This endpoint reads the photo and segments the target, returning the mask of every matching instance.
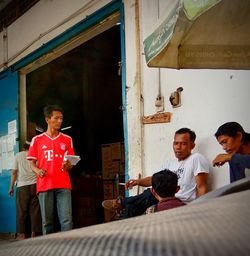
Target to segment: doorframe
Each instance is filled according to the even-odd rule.
[[[120,24],[121,57],[122,104],[123,116],[123,127],[125,162],[125,176],[128,171],[128,139],[127,124],[126,101],[126,90],[125,49],[124,10],[124,5],[121,0],[115,0],[96,11],[81,21],[57,36],[45,44],[16,63],[11,66],[13,71],[19,71],[20,91],[20,134],[19,138],[21,143],[27,139],[27,116],[26,93],[26,75],[31,72],[50,62],[66,53],[87,41],[114,26],[119,22]]]

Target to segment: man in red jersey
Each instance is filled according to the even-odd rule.
[[[72,168],[70,161],[65,161],[65,155],[74,155],[74,151],[72,139],[71,137],[58,131],[60,130],[63,120],[63,112],[62,108],[56,105],[47,105],[44,109],[44,114],[47,125],[47,131],[33,138],[28,152],[27,159],[30,160],[32,169],[37,175],[37,191],[41,210],[43,233],[44,234],[54,233],[54,207],[56,205],[61,231],[71,230],[73,225],[72,220],[71,187],[72,189],[68,170]]]

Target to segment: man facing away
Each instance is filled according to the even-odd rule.
[[[207,181],[209,170],[209,163],[205,157],[199,153],[191,153],[195,146],[195,142],[196,136],[195,132],[187,128],[181,128],[175,132],[173,147],[175,158],[168,159],[162,169],[167,169],[177,174],[178,178],[179,191],[174,195],[185,203],[188,203],[200,196],[208,192]],[[152,193],[150,188],[139,195],[128,197],[122,199],[106,200],[102,202],[103,207],[112,212],[123,211],[124,213],[123,217],[126,218],[140,215],[144,213],[147,208],[157,203],[158,202]],[[127,188],[139,185],[139,186],[148,187],[152,185],[152,177],[150,176],[140,179],[130,179],[125,186]]]
[[[36,175],[32,170],[29,162],[26,158],[30,143],[26,141],[23,146],[23,150],[19,152],[15,155],[15,159],[14,166],[12,172],[9,191],[8,194],[13,197],[14,191],[14,187],[15,183],[17,184],[16,195],[16,216],[17,236],[17,240],[21,240],[25,239],[28,232],[27,227],[27,221],[29,218],[31,227],[31,232],[30,236],[33,237],[41,233],[41,216],[38,198],[36,192]]]
[[[175,194],[178,190],[178,179],[177,174],[174,173],[169,170],[165,169],[151,175],[153,176],[152,177],[152,189],[151,191],[152,193],[158,201],[159,203],[148,208],[147,207],[146,214],[170,209],[185,205],[185,203],[178,198],[175,197]]]
[[[63,112],[62,108],[56,105],[47,105],[44,109],[44,114],[47,125],[47,131],[34,137],[32,140],[28,154],[27,159],[31,161],[31,168],[37,175],[37,191],[41,210],[43,234],[54,233],[54,207],[56,205],[61,231],[71,230],[73,225],[72,220],[71,184],[68,170],[72,168],[71,164],[68,160],[64,162],[64,157],[66,154],[70,155],[74,155],[74,151],[72,139],[70,136],[59,132],[63,121]]]
[[[230,183],[246,177],[245,168],[250,168],[250,134],[245,132],[241,125],[236,122],[227,122],[220,126],[216,132],[215,136],[218,142],[223,148],[226,152],[225,154],[221,154],[217,155],[213,161],[213,166],[222,166],[227,162],[229,163],[230,179]]]

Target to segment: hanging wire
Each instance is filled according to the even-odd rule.
[[[160,99],[161,97],[161,70],[162,69],[158,68],[158,74],[159,82],[158,86],[159,84],[158,89],[158,97],[156,98]],[[160,17],[160,11],[159,4],[160,6],[159,1],[161,0],[158,0],[157,3],[157,11],[158,21]]]

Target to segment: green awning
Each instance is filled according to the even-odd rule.
[[[146,61],[149,67],[184,68],[236,69],[250,69],[250,0],[209,0],[205,1],[189,0],[170,1],[166,9],[165,14],[156,26],[154,30],[144,41],[144,49]]]

